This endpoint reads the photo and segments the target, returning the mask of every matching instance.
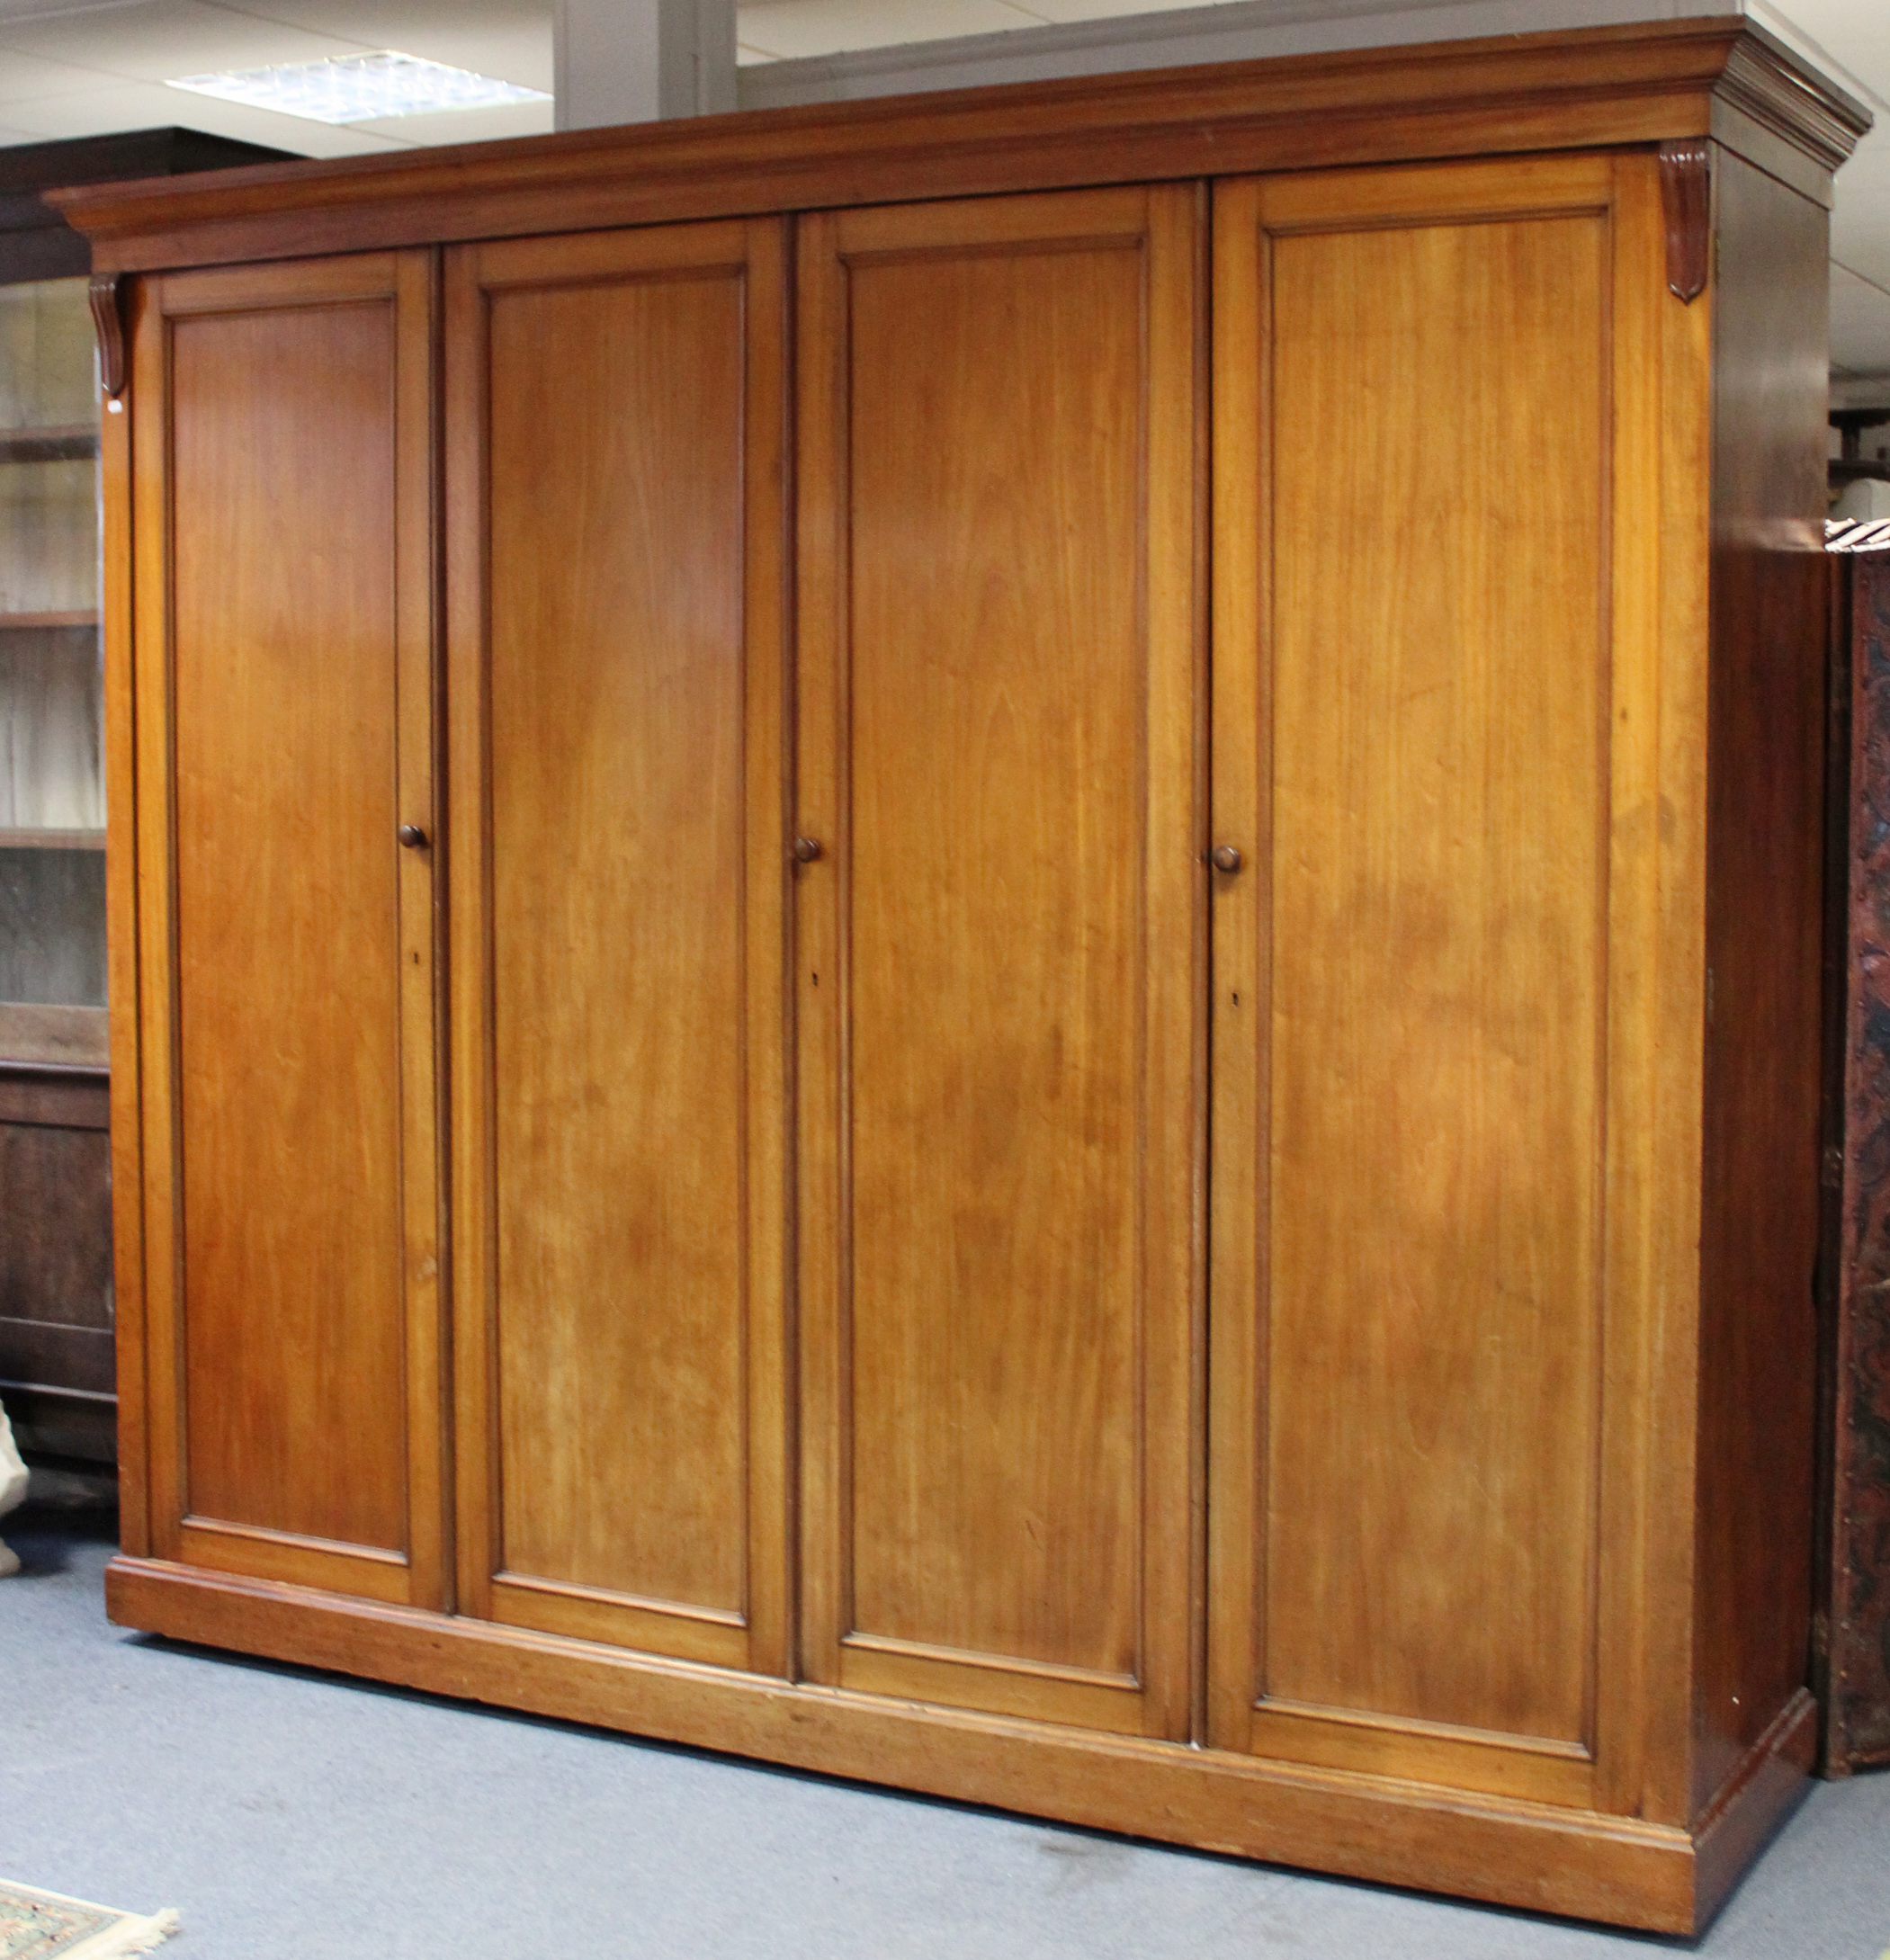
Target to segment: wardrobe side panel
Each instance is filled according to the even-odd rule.
[[[393,1552],[407,1546],[396,768],[394,305],[390,298],[185,316],[170,321],[175,925],[188,1511],[204,1518]]]
[[[1824,679],[1822,524],[1825,506],[1828,216],[1823,208],[1723,149],[1713,155],[1715,215],[1706,954],[1708,973],[1702,1229],[1694,1803],[1702,1806],[1808,1678],[1815,1388]]]

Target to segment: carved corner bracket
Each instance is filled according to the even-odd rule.
[[[116,407],[125,389],[128,377],[120,274],[94,274],[90,281],[89,300],[99,346],[102,387],[108,402]]]
[[[1710,254],[1710,182],[1707,142],[1702,138],[1665,142],[1658,152],[1665,232],[1667,276],[1670,291],[1683,302],[1689,303],[1706,287]]]

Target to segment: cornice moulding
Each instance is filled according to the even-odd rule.
[[[297,255],[789,210],[835,205],[1551,148],[1646,144],[1715,135],[1748,120],[1824,173],[1836,168],[1870,122],[1869,113],[1762,30],[1726,16],[1275,58],[703,117],[440,149],[238,170],[191,179],[79,188],[53,194],[70,224],[90,235],[100,271],[139,271],[283,255],[286,219]]]

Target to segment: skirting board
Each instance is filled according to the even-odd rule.
[[[889,1700],[818,1686],[782,1682],[276,1582],[226,1576],[162,1561],[120,1556],[107,1570],[107,1605],[112,1622],[146,1632],[648,1737],[1063,1821],[1326,1873],[1671,1934],[1696,1935],[1715,1914],[1749,1860],[1804,1790],[1815,1741],[1815,1705],[1803,1690],[1784,1708],[1690,1835],[1682,1829],[1339,1771],[1314,1770],[1217,1751]]]

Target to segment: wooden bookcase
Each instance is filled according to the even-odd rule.
[[[1759,31],[1715,21],[1285,61],[729,118],[65,194],[110,289],[104,462],[115,1177],[125,1547],[107,1582],[121,1623],[670,1739],[1257,1857],[1683,1933],[1709,1919],[1806,1775],[1817,1240],[1824,340],[1828,185],[1865,118]]]
[[[26,1448],[110,1463],[116,1449],[108,1129],[104,826],[100,631],[99,400],[87,285],[90,247],[42,199],[46,189],[116,175],[137,177],[279,158],[285,153],[175,129],[10,148],[0,152],[0,1395]]]

